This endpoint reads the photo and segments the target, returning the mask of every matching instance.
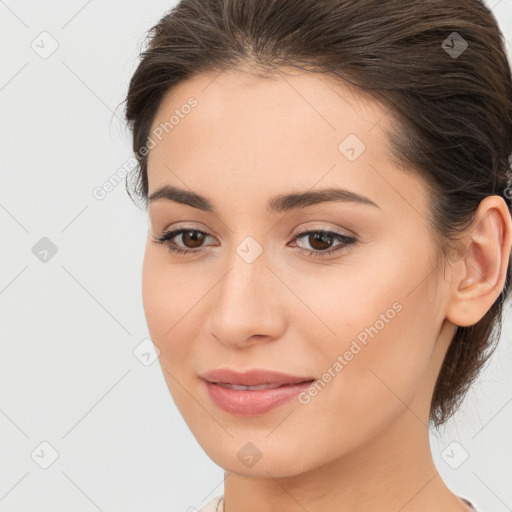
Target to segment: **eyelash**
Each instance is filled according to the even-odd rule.
[[[330,235],[336,240],[342,243],[335,248],[323,251],[316,251],[299,248],[298,252],[308,256],[319,257],[325,257],[334,253],[343,251],[357,242],[357,238],[331,231],[318,229],[316,230],[307,230],[301,229],[292,240],[293,241],[311,234],[320,233]],[[192,232],[199,233],[206,236],[211,236],[204,231],[192,228],[181,228],[173,230],[167,231],[154,238],[155,242],[167,246],[169,252],[179,255],[190,256],[203,250],[201,249],[183,249],[171,244],[171,239],[185,232]]]

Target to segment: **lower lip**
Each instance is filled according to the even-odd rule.
[[[280,406],[294,398],[311,385],[312,381],[296,384],[283,386],[271,389],[249,390],[235,390],[223,387],[208,381],[204,381],[211,399],[218,407],[226,412],[237,415],[246,416],[254,416],[264,414]]]

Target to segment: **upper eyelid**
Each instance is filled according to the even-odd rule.
[[[317,232],[319,231],[336,233],[341,235],[348,236],[356,236],[354,232],[351,231],[346,228],[334,228],[323,226],[319,227],[307,225],[299,228],[294,232],[295,236],[302,233],[307,232]],[[162,231],[164,233],[168,233],[182,230],[197,231],[202,232],[207,235],[214,237],[205,229],[193,225],[179,224],[172,228],[167,228]],[[341,233],[337,230],[340,229],[347,231],[349,233]]]
[[[294,241],[302,236],[311,233],[323,232],[347,238],[356,238],[355,235],[342,233],[332,228],[318,227],[312,227],[307,225],[298,229],[291,235],[292,237],[291,241]],[[215,239],[215,236],[212,235],[205,230],[192,226],[178,226],[174,228],[164,230],[163,234],[172,234],[168,239],[172,239],[182,234],[187,231],[193,231],[200,232],[209,237]]]
[[[306,226],[299,228],[294,232],[294,236],[314,232],[323,232],[336,233],[341,235],[344,233],[339,233],[336,229],[332,228],[320,227],[318,227],[306,225]]]
[[[335,233],[347,236],[352,236],[348,234],[340,233],[334,228],[322,227],[317,227],[305,226],[300,228],[299,228],[294,232],[294,236],[301,234],[313,232],[324,232]],[[198,227],[192,226],[178,226],[169,229],[165,229],[161,232],[166,233],[189,231],[195,231],[203,233],[208,236],[215,237],[204,229]]]

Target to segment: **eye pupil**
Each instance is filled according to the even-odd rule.
[[[321,232],[316,232],[309,236],[310,240],[310,244],[314,249],[319,250],[324,250],[330,247],[332,240],[332,236],[327,233]],[[320,242],[320,246],[319,248],[317,242]],[[311,241],[312,240],[315,242],[311,243]]]
[[[186,246],[189,247],[193,248],[200,247],[204,239],[204,234],[198,231],[192,230],[188,231],[186,231],[182,233],[183,241],[184,242]],[[190,238],[192,241],[192,245],[190,246],[186,243],[185,243],[185,239],[186,237]]]

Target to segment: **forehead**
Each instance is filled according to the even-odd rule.
[[[309,149],[338,152],[338,144],[350,133],[356,134],[366,146],[378,146],[382,152],[384,139],[381,129],[385,124],[386,109],[360,92],[327,76],[293,70],[284,69],[269,78],[260,78],[243,71],[227,71],[198,75],[179,84],[165,94],[153,120],[151,131],[157,146],[149,152],[148,165],[154,159],[172,156],[175,163],[183,158],[190,160],[215,153],[215,161],[221,160],[223,155],[226,160],[245,159],[246,164],[255,159],[264,159],[268,163],[273,158],[290,151],[307,162]]]
[[[153,137],[156,144],[148,154],[149,194],[163,183],[169,183],[213,196],[224,193],[228,184],[233,192],[259,191],[269,196],[277,190],[289,191],[293,188],[310,188],[320,181],[322,186],[350,184],[353,189],[366,190],[377,195],[388,194],[390,200],[396,199],[396,189],[384,190],[385,184],[375,165],[385,174],[404,172],[393,167],[389,158],[386,132],[395,125],[385,106],[353,87],[325,75],[287,70],[270,78],[260,78],[244,72],[232,71],[199,75],[181,83],[165,95],[153,121],[151,132],[160,129],[159,137]]]
[[[194,128],[212,129],[211,122],[218,122],[226,129],[230,124],[234,129],[242,123],[248,130],[249,124],[263,123],[268,132],[281,127],[295,127],[294,132],[298,134],[298,127],[292,122],[300,119],[311,122],[322,131],[340,131],[360,124],[372,127],[386,115],[388,109],[367,93],[349,84],[325,75],[282,68],[272,75],[264,78],[242,71],[232,71],[212,72],[197,75],[175,86],[164,95],[152,124],[152,130],[169,121],[170,116],[177,110],[180,115],[180,123],[187,117],[194,118]],[[192,97],[197,102],[196,106],[183,116],[180,110],[188,111],[187,103]]]

